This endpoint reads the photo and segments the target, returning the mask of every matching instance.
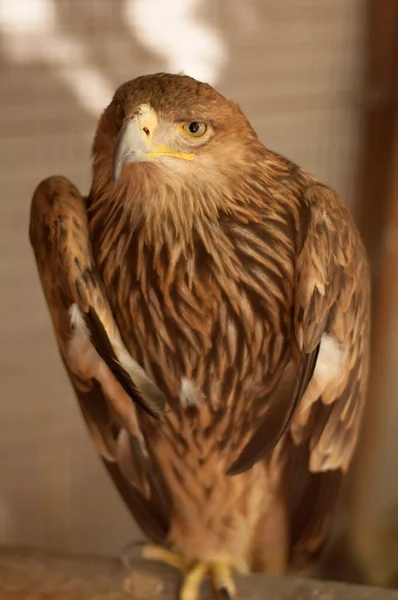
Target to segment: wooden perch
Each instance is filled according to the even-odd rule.
[[[86,558],[40,551],[0,549],[0,600],[150,600],[157,598],[164,600],[177,600],[178,576],[172,570],[153,563],[136,560],[129,574],[117,559]],[[239,598],[249,600],[398,600],[398,591],[350,585],[338,583],[288,577],[277,578],[259,575],[237,578]],[[203,600],[214,599],[208,589],[203,589]],[[129,577],[130,592],[124,590],[127,574]]]

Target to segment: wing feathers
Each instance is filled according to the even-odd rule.
[[[53,317],[61,352],[68,364],[66,349],[74,327],[75,339],[72,344],[74,355],[74,371],[82,377],[100,377],[102,385],[106,380],[110,389],[114,390],[114,382],[110,382],[108,372],[102,368],[101,358],[130,398],[152,415],[159,415],[163,410],[166,400],[164,395],[136,362],[129,355],[122,341],[94,264],[89,240],[85,202],[77,190],[66,178],[52,177],[42,182],[36,190],[32,201],[30,227],[30,239],[33,246],[44,291]],[[78,315],[83,317],[85,327]],[[83,363],[89,371],[84,372]]]
[[[245,471],[251,467],[268,453],[278,442],[288,427],[292,417],[312,376],[318,352],[318,347],[313,353],[304,356],[301,364],[297,370],[297,364],[293,359],[289,362],[280,380],[277,385],[277,389],[272,390],[273,400],[265,414],[262,423],[258,426],[249,442],[235,462],[228,468],[227,475],[236,475]]]
[[[136,406],[159,420],[167,399],[153,381],[130,355],[125,347],[109,306],[107,298],[94,264],[89,237],[85,202],[75,187],[64,177],[51,177],[40,184],[34,194],[31,207],[30,236],[44,293],[49,307],[61,354],[80,403],[82,412],[97,448],[122,495],[143,530],[159,542],[168,530],[168,513],[161,497],[163,493],[152,473],[136,410]]]
[[[90,306],[87,312],[82,314],[90,334],[92,342],[98,353],[106,363],[119,383],[130,397],[135,402],[149,414],[155,418],[160,419],[159,414],[163,412],[166,402],[166,397],[161,391],[139,366],[136,362],[131,359],[127,363],[127,351],[125,351],[125,362],[130,368],[130,374],[127,370],[125,366],[117,356],[103,324],[94,308]],[[123,355],[123,351],[119,352],[119,357]]]
[[[297,260],[295,315],[296,336],[304,352],[310,352],[316,343],[321,345],[313,376],[291,421],[289,434],[284,441],[286,450],[291,460],[290,488],[288,493],[291,510],[291,562],[297,566],[306,564],[317,556],[325,543],[329,522],[338,497],[344,474],[350,464],[356,443],[363,409],[367,375],[369,336],[369,271],[366,256],[358,233],[348,211],[334,192],[325,186],[315,185],[307,190],[304,201],[311,209],[311,218],[306,239]]]

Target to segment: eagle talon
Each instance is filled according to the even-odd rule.
[[[231,572],[234,567],[228,559],[219,559],[208,563],[200,561],[194,562],[187,560],[184,556],[162,547],[154,544],[134,544],[127,547],[127,550],[132,547],[133,549],[141,547],[140,558],[151,561],[160,562],[180,571],[182,575],[183,579],[179,594],[179,600],[198,600],[200,596],[200,588],[203,581],[208,573],[213,587],[217,596],[221,600],[233,600],[236,595],[236,589]]]
[[[220,600],[233,600],[236,595],[236,587],[231,572],[232,567],[227,562],[217,561],[210,567],[210,574],[213,586],[215,589]]]
[[[186,559],[181,555],[165,548],[152,544],[146,544],[143,549],[140,556],[144,559],[157,562],[160,562],[178,570],[186,575],[188,567],[188,563]]]
[[[219,599],[220,600],[233,600],[233,596],[228,588],[224,586],[220,586],[217,591]]]
[[[185,576],[181,587],[179,596],[179,600],[199,600],[200,592],[200,588],[204,578],[208,570],[208,566],[204,563],[198,562],[187,572]]]

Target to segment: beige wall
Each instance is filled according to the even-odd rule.
[[[80,551],[115,552],[137,532],[107,478],[87,436],[76,403],[59,360],[27,236],[29,205],[33,189],[41,178],[58,172],[67,175],[86,193],[90,179],[90,145],[99,109],[106,104],[117,84],[144,72],[181,69],[210,80],[223,92],[241,103],[265,144],[289,156],[335,187],[349,203],[353,200],[358,140],[358,103],[362,72],[366,0],[227,0],[186,2],[186,15],[171,15],[171,0],[146,0],[146,6],[156,7],[151,15],[144,15],[142,1],[68,0],[0,0],[0,181],[1,191],[0,214],[0,543],[49,546]],[[168,17],[158,13],[167,4]],[[134,29],[134,17],[143,23]],[[189,15],[190,6],[197,5],[193,15]]]

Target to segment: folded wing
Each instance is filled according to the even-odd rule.
[[[128,352],[123,343],[109,306],[104,288],[96,270],[89,237],[85,201],[73,184],[63,177],[50,177],[39,184],[32,199],[30,222],[30,236],[43,289],[51,315],[61,355],[77,395],[81,409],[97,448],[122,495],[145,533],[157,541],[162,540],[167,533],[168,523],[167,509],[158,482],[151,471],[148,453],[139,423],[140,410],[160,420],[167,400],[165,395]]]

